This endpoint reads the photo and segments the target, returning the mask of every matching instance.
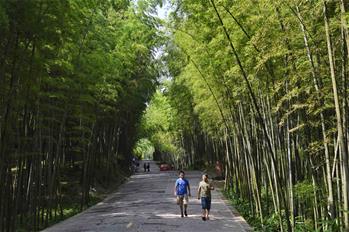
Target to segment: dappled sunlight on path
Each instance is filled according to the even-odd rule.
[[[125,231],[129,232],[168,231],[218,231],[227,232],[233,231],[237,232],[250,230],[248,226],[241,216],[235,217],[233,213],[222,199],[222,194],[218,191],[213,191],[212,207],[210,221],[203,222],[201,218],[201,209],[200,202],[196,197],[196,191],[201,175],[199,171],[187,171],[186,176],[190,182],[192,194],[193,196],[189,198],[188,217],[181,218],[179,212],[173,192],[174,183],[177,177],[177,173],[173,171],[160,172],[155,163],[151,161],[151,172],[145,172],[141,171],[130,177],[128,182],[121,186],[118,191],[112,194],[103,201],[83,212],[43,231],[51,232],[58,231],[116,231],[120,232]]]

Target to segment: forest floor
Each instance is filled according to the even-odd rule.
[[[48,220],[48,225],[42,225],[41,228],[42,229],[49,227],[82,212],[81,205],[81,185],[79,181],[81,173],[81,169],[79,165],[75,165],[75,169],[68,165],[64,170],[61,179],[62,203],[62,211],[63,215],[60,214],[60,212],[56,212],[57,215]],[[120,186],[128,179],[128,175],[125,171],[120,168],[113,170],[111,175],[107,176],[107,171],[98,169],[97,171],[95,184],[93,188],[91,188],[89,195],[89,200],[88,204],[84,206],[85,209],[94,205],[106,198],[112,193],[117,191]],[[27,225],[19,225],[15,231],[21,232],[30,231]],[[76,161],[75,164],[79,164]]]
[[[235,213],[235,211],[224,198],[219,189],[212,191],[212,207],[210,221],[202,221],[200,202],[196,198],[196,190],[201,177],[201,171],[186,171],[186,177],[190,182],[193,197],[189,198],[188,217],[181,218],[179,211],[173,192],[174,183],[177,177],[177,173],[173,171],[160,172],[158,166],[152,161],[150,167],[150,172],[145,172],[141,169],[134,175],[115,192],[111,194],[101,202],[82,212],[70,218],[44,230],[45,232],[64,231],[125,231],[129,232],[158,231],[198,231],[202,232],[207,231],[233,231],[237,232],[248,231],[252,230],[242,217]],[[140,167],[143,167],[142,162]]]

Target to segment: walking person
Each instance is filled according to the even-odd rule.
[[[150,163],[147,163],[147,171],[150,172]]]
[[[216,179],[221,180],[225,179],[224,178],[223,173],[223,167],[220,161],[216,161],[215,169],[216,173]]]
[[[147,166],[145,162],[144,163],[143,168],[144,166],[144,172],[146,172],[147,168]]]
[[[178,206],[179,204],[181,215],[181,217],[188,216],[187,209],[188,202],[189,200],[189,196],[191,196],[189,181],[186,178],[185,180],[185,175],[184,171],[181,170],[179,173],[179,178],[176,180],[174,189],[174,193],[177,199],[176,198]]]
[[[202,180],[199,184],[197,195],[197,196],[200,201],[201,198],[202,214],[202,220],[207,221],[205,220],[209,220],[209,214],[211,206],[211,190],[214,190],[214,188],[210,182],[209,184],[208,176],[209,175],[206,174],[202,175]]]

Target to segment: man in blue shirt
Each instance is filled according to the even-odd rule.
[[[179,178],[176,180],[174,192],[175,196],[177,196],[177,203],[180,207],[181,213],[181,217],[188,216],[187,212],[188,196],[191,196],[190,189],[189,181],[188,180],[184,178],[185,174],[184,171],[180,171],[179,174]],[[183,205],[184,207],[184,215],[183,212]]]

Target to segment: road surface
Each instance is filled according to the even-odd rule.
[[[186,177],[190,183],[193,196],[189,200],[188,213],[188,217],[181,218],[179,208],[176,204],[176,202],[173,192],[174,183],[177,178],[177,173],[172,171],[160,172],[158,167],[154,162],[150,162],[150,172],[143,172],[143,163],[140,164],[139,172],[134,175],[114,193],[98,204],[70,218],[44,230],[46,232],[68,231],[72,232],[79,231],[148,232],[170,232],[174,231],[189,232],[204,232],[208,231],[233,232],[252,231],[242,217],[234,214],[220,192],[216,190],[212,191],[212,201],[210,219],[209,221],[202,221],[200,203],[196,198],[196,191],[202,174],[198,171],[190,171],[186,172]]]

